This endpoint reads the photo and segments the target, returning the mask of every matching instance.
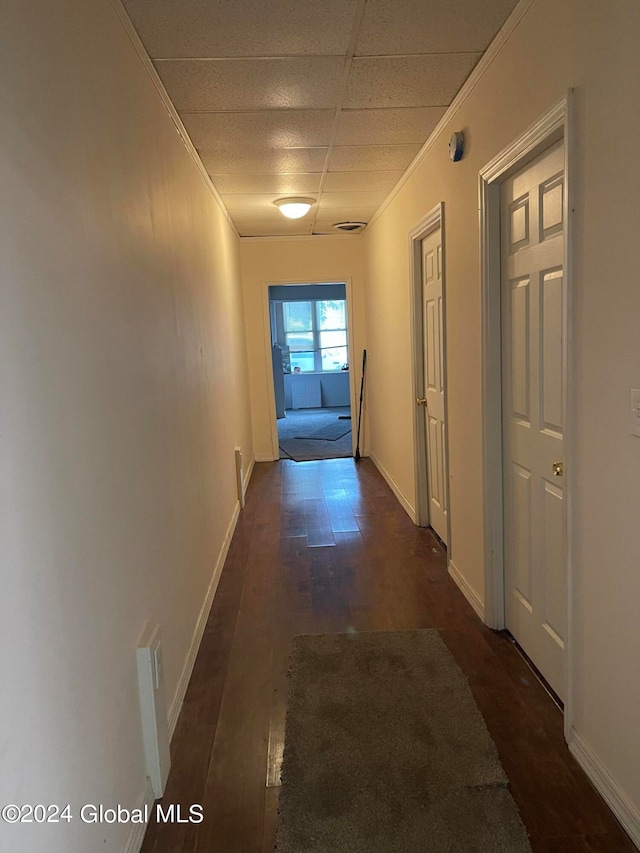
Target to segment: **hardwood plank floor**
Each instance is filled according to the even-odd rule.
[[[508,637],[485,629],[447,573],[445,553],[430,531],[415,527],[369,460],[338,459],[304,463],[282,462],[256,465],[211,612],[172,744],[172,768],[163,803],[202,804],[205,818],[202,824],[150,824],[141,853],[271,853],[274,843],[286,709],[288,660],[293,636],[306,633],[437,628],[466,676],[496,744],[535,853],[628,853],[636,849],[567,750],[564,740],[561,714]]]

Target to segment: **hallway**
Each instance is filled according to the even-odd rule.
[[[286,705],[288,655],[292,636],[305,633],[437,628],[467,677],[496,745],[536,853],[624,853],[635,849],[567,750],[563,735],[561,714],[506,637],[486,630],[447,573],[445,556],[430,531],[415,527],[369,460],[339,459],[298,464],[286,461],[256,465],[222,575],[172,744],[172,768],[163,803],[203,804],[203,824],[150,825],[142,853],[269,853],[273,850]]]

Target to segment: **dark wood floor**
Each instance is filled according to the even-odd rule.
[[[486,630],[446,572],[446,557],[432,533],[413,525],[369,460],[340,459],[298,464],[287,461],[257,465],[220,582],[172,744],[172,768],[163,803],[203,804],[205,819],[202,824],[149,825],[142,853],[271,853],[274,841],[286,704],[288,658],[292,636],[304,633],[437,628],[466,675],[510,779],[511,789],[537,853],[632,853],[635,848],[568,752],[563,737],[562,715],[506,636]]]

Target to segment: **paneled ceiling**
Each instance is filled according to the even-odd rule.
[[[323,0],[124,0],[124,5],[236,227],[242,236],[298,235],[332,233],[334,223],[347,220],[369,221],[421,148],[488,45],[516,5],[516,0]],[[289,194],[317,199],[309,214],[301,220],[286,220],[272,202]]]

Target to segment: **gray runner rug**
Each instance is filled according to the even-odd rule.
[[[496,750],[466,680],[436,630],[305,636],[296,638],[293,646],[276,848],[277,853],[528,853],[531,849]]]

